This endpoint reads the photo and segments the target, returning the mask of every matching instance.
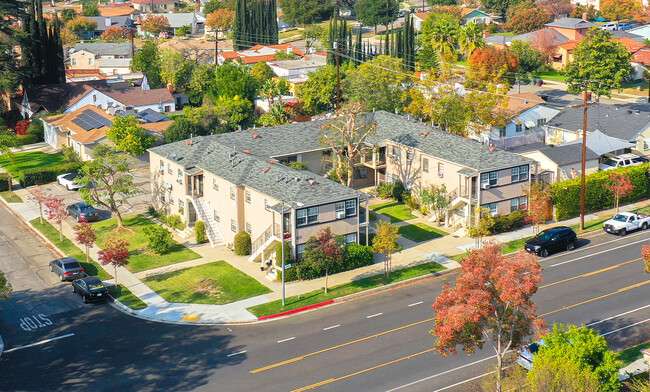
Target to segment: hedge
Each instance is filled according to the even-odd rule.
[[[356,244],[357,243],[348,245],[344,251],[344,258],[343,263],[337,265],[329,271],[329,275],[350,270],[374,264],[374,256],[372,251],[372,247]],[[325,276],[325,270],[318,265],[304,261],[293,263],[293,266],[285,271],[285,281],[292,281],[300,279],[309,280]]]
[[[490,229],[490,234],[497,234],[509,231],[513,229],[521,228],[526,224],[526,220],[527,214],[524,210],[518,210],[510,214],[494,218],[494,225]]]
[[[27,134],[23,135],[18,135],[17,137],[19,145],[22,146],[30,144],[33,144],[38,142],[38,136],[34,134]]]
[[[249,234],[245,231],[241,231],[235,235],[234,242],[234,250],[236,255],[242,255],[240,256],[250,255],[252,246],[251,242],[251,238]]]
[[[26,169],[20,172],[18,180],[23,187],[28,187],[34,185],[42,185],[56,181],[58,175],[72,172],[76,172],[83,166],[83,162],[74,162],[54,166]]]
[[[5,173],[0,173],[0,192],[8,191],[9,190],[8,183],[8,175]]]
[[[590,212],[605,209],[613,208],[615,205],[615,200],[610,190],[608,189],[609,179],[612,172],[619,172],[626,171],[634,187],[634,189],[630,196],[620,199],[620,204],[634,202],[640,199],[648,197],[650,190],[650,177],[648,172],[650,165],[645,163],[644,165],[617,169],[610,171],[603,171],[594,173],[586,176],[585,211]],[[553,202],[555,206],[556,220],[564,220],[580,215],[580,203],[581,181],[580,177],[551,185]]]

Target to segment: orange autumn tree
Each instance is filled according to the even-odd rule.
[[[536,307],[530,299],[535,294],[542,279],[541,267],[531,255],[521,252],[512,257],[507,257],[502,254],[501,246],[496,243],[487,243],[483,249],[472,250],[462,264],[461,271],[453,287],[448,281],[432,307],[436,312],[434,328],[430,333],[436,337],[434,348],[444,357],[450,354],[455,355],[459,345],[468,355],[482,348],[486,340],[493,348],[497,357],[496,390],[500,392],[504,357],[509,351],[518,349],[526,343],[526,338],[535,332],[540,332],[545,326],[544,320],[536,316]]]
[[[645,271],[646,273],[650,273],[650,245],[644,245],[642,248],[642,257],[644,261]]]
[[[549,206],[548,202],[551,195],[551,189],[544,182],[538,181],[530,186],[530,188],[527,192],[528,202],[527,214],[526,221],[530,222],[533,226],[533,235],[538,233],[540,224],[545,223],[548,217]]]
[[[141,27],[143,31],[147,32],[151,34],[156,35],[170,27],[170,23],[166,17],[162,15],[149,15],[142,23]]]
[[[619,213],[619,203],[620,199],[629,196],[633,191],[635,187],[632,183],[627,171],[624,170],[619,172],[613,172],[610,176],[610,183],[608,186],[608,188],[611,192],[615,200],[615,204],[616,212]]]
[[[108,42],[123,42],[127,40],[130,36],[129,31],[123,28],[116,26],[111,26],[104,31],[101,36],[101,40]]]
[[[470,69],[467,78],[474,82],[481,83],[505,84],[512,85],[514,81],[515,75],[519,69],[519,61],[515,55],[507,49],[499,49],[492,46],[486,46],[485,48],[477,49],[470,55],[468,64]]]

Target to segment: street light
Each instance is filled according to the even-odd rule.
[[[286,204],[282,203],[281,210],[281,256],[282,262],[281,260],[282,268],[282,305],[284,308],[286,299],[285,282],[285,249],[284,245],[285,235],[285,224],[284,226],[285,219],[284,217],[285,205]],[[295,202],[296,206],[301,207],[305,204],[300,202]]]

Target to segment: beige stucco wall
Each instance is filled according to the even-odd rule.
[[[298,153],[297,159],[298,161],[305,162],[308,166],[309,170],[319,175],[323,175],[325,172],[323,169],[324,166],[322,160],[323,155],[322,151],[315,151],[299,154]]]
[[[359,206],[357,200],[357,215],[348,218],[336,219],[335,203],[331,203],[319,206],[318,217],[318,223],[311,224],[306,226],[300,226],[296,227],[296,231],[295,240],[296,244],[302,244],[306,242],[310,236],[314,236],[321,230],[327,227],[331,228],[332,232],[338,235],[343,235],[353,233],[358,233],[358,218]]]
[[[560,167],[543,154],[537,151],[526,153],[521,155],[532,159],[539,163],[540,171],[546,170],[555,173],[554,177],[554,181],[557,182],[568,180],[572,168],[576,170],[577,175],[580,175],[582,169],[581,166],[581,162],[571,164]],[[588,174],[598,171],[598,159],[587,160],[585,165],[586,169],[585,172]]]
[[[93,54],[89,52],[85,51],[80,51],[74,53],[70,55],[70,69],[98,69],[100,60]],[[89,64],[90,59],[92,58],[93,64]],[[78,61],[76,65],[73,64],[74,60]]]

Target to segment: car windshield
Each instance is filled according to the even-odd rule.
[[[89,212],[95,209],[92,206],[85,204],[79,206],[80,211],[85,212]]]
[[[65,263],[64,266],[66,270],[75,269],[80,269],[82,268],[80,264],[77,262],[67,262],[69,263]]]
[[[603,164],[609,166],[616,167],[617,163],[618,162],[610,158],[609,158],[603,162]]]
[[[627,217],[623,215],[619,214],[617,214],[612,218],[614,221],[625,222],[627,221]]]
[[[101,281],[92,281],[94,282],[89,282],[88,285],[89,290],[99,290],[104,288],[104,286]]]
[[[552,235],[548,232],[545,231],[541,232],[537,235],[537,238],[541,240],[546,241],[550,240],[551,236]]]

